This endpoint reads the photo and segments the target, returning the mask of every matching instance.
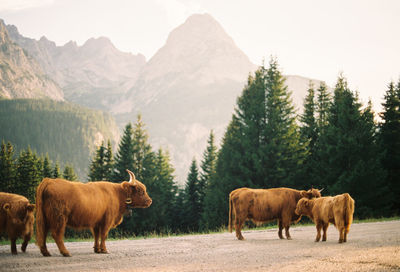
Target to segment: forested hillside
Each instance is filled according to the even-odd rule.
[[[57,102],[50,100],[41,100],[20,99],[16,100],[0,100],[0,140],[12,142],[15,147],[15,152],[18,153],[29,146],[40,155],[44,155],[48,153],[50,159],[54,161],[58,161],[62,167],[67,163],[71,164],[74,168],[81,180],[85,180],[87,176],[87,171],[92,153],[103,140],[111,139],[111,143],[115,144],[118,137],[118,130],[113,118],[109,114],[99,111],[89,109],[69,103],[63,102]]]

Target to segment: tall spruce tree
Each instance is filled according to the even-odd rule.
[[[185,188],[185,199],[184,203],[185,213],[185,221],[188,231],[197,231],[199,228],[199,224],[201,208],[200,202],[199,185],[199,173],[196,160],[194,158],[191,164],[186,183]]]
[[[400,79],[396,87],[392,81],[389,85],[384,98],[385,102],[382,104],[383,108],[383,112],[381,114],[382,122],[380,125],[380,138],[384,156],[383,159],[383,165],[387,173],[387,177],[386,181],[393,195],[392,205],[393,212],[398,215],[400,214],[400,198],[399,200],[400,192]]]
[[[89,181],[99,181],[106,180],[105,162],[106,160],[105,155],[106,157],[106,147],[104,146],[104,142],[102,142],[100,146],[96,149],[95,155],[90,165],[89,172]]]
[[[315,91],[312,83],[310,80],[309,87],[306,98],[304,100],[304,111],[300,118],[301,125],[300,130],[301,137],[302,143],[307,150],[307,154],[303,169],[302,170],[302,181],[298,182],[298,188],[304,189],[314,183],[315,175],[314,171],[315,167],[315,163],[317,163],[315,156],[315,147],[318,137],[318,132],[316,120],[315,116],[316,114]]]
[[[0,153],[0,192],[12,192],[13,190],[13,186],[15,179],[15,167],[14,150],[13,145],[9,142],[8,141],[6,145],[4,141],[2,141]]]
[[[299,128],[296,122],[296,115],[291,98],[291,93],[285,84],[285,79],[279,70],[277,60],[271,59],[269,68],[264,73],[266,105],[265,129],[263,135],[263,139],[264,145],[262,149],[263,154],[261,166],[264,179],[264,183],[259,185],[264,187],[297,186],[296,181],[299,180],[300,171],[306,155],[306,151],[304,147],[300,142]]]
[[[173,218],[175,203],[175,197],[177,192],[177,188],[174,181],[173,173],[175,171],[170,161],[170,157],[168,152],[161,149],[158,149],[154,162],[154,177],[152,182],[148,184],[148,189],[149,193],[154,200],[152,206],[145,211],[145,217],[150,219],[154,231],[166,233],[172,229],[175,222],[173,222]]]
[[[322,82],[317,90],[317,101],[315,107],[316,105],[316,115],[317,115],[316,119],[318,131],[319,134],[322,129],[327,126],[328,122],[328,114],[331,103],[331,97],[324,82]]]
[[[215,175],[216,170],[217,152],[217,148],[214,142],[214,134],[212,130],[211,131],[207,143],[206,149],[203,153],[203,157],[200,168],[201,168],[201,172],[199,178],[199,184],[198,188],[199,194],[200,212],[202,212],[204,203],[204,198],[212,177]]]
[[[126,140],[123,146],[126,150],[122,153],[120,148],[116,158],[116,168],[121,167],[122,164],[135,174],[136,179],[144,183],[147,187],[148,194],[153,198],[152,194],[157,192],[158,188],[156,188],[157,184],[155,184],[156,176],[156,171],[155,167],[156,155],[152,150],[151,146],[148,142],[148,134],[140,115],[138,115],[134,128],[127,135]],[[121,224],[121,228],[127,233],[143,234],[148,232],[157,231],[159,226],[157,226],[156,218],[153,215],[151,207],[145,210],[139,209],[135,210],[132,217],[128,218]],[[121,161],[122,157],[118,156],[120,154],[124,154],[130,164]],[[127,173],[121,180],[126,180]],[[131,135],[130,139],[127,138]],[[156,202],[157,197],[155,197]]]
[[[33,203],[35,202],[35,194],[36,188],[40,182],[42,177],[42,172],[41,170],[42,166],[40,160],[35,153],[34,154],[29,146],[26,150],[21,151],[16,164],[16,177],[15,184],[13,189],[13,193],[19,194],[24,196],[27,198]]]
[[[110,181],[111,181],[113,176],[114,160],[111,142],[110,139],[108,139],[107,144],[105,155],[104,175],[105,180]]]
[[[238,100],[235,112],[225,134],[217,162],[215,179],[210,182],[210,187],[205,197],[204,211],[202,215],[202,227],[215,229],[227,223],[229,191],[241,187],[267,188],[285,186],[295,186],[299,179],[306,154],[306,149],[301,145],[299,128],[296,122],[296,115],[292,104],[290,91],[286,87],[284,78],[278,68],[278,62],[272,58],[268,68],[260,67],[253,76],[249,76],[247,84]]]
[[[235,115],[234,115],[223,138],[221,148],[219,152],[216,167],[216,174],[211,178],[210,183],[206,191],[201,219],[201,229],[204,230],[217,229],[227,224],[228,220],[228,207],[229,193],[236,188],[254,186],[249,179],[244,176],[241,165],[244,152],[243,147],[240,141],[241,137],[241,125]]]
[[[126,169],[133,171],[133,151],[134,153],[133,146],[133,131],[132,124],[128,123],[125,127],[119,146],[118,151],[115,157],[114,171],[113,180],[115,182],[120,182],[126,180],[128,175]]]
[[[362,110],[357,96],[349,90],[346,79],[341,75],[335,87],[333,103],[330,108],[328,119],[328,125],[324,133],[321,134],[321,145],[318,150],[320,157],[319,171],[320,179],[324,182],[327,189],[327,193],[334,195],[346,192],[350,193],[357,203],[356,216],[363,217],[380,215],[384,215],[388,207],[388,202],[383,196],[388,193],[387,188],[384,184],[385,172],[382,168],[380,154],[376,140],[376,129],[370,105]]]

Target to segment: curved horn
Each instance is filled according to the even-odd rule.
[[[318,191],[321,192],[325,189],[323,187],[321,190]]]
[[[135,180],[136,180],[134,173],[127,169],[126,170],[128,173],[130,177],[129,183],[131,183],[135,184]]]

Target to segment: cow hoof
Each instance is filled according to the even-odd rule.
[[[292,238],[291,237],[287,237],[287,240],[292,240]]]
[[[12,252],[12,255],[17,255],[17,252]]]
[[[61,254],[65,257],[71,257],[70,253],[68,252],[66,252]]]

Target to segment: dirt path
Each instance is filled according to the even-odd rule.
[[[94,254],[92,248],[93,242],[65,243],[73,257],[61,257],[55,244],[47,244],[52,257],[42,257],[37,247],[30,243],[26,253],[20,253],[16,256],[11,255],[9,246],[0,246],[0,271],[152,271],[400,271],[400,220],[386,222],[353,224],[346,244],[337,244],[338,233],[334,226],[329,226],[327,242],[314,243],[316,231],[314,226],[290,228],[293,240],[279,240],[276,229],[261,231],[247,231],[243,233],[245,241],[236,240],[234,233],[229,233],[134,240],[110,241],[106,244],[110,254]]]

